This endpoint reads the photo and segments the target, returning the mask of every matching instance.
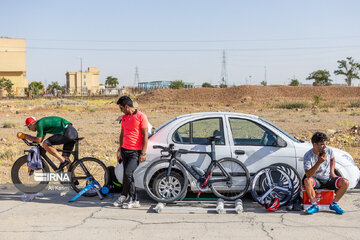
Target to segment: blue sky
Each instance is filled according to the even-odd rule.
[[[335,1],[329,0],[275,1],[210,0],[174,1],[170,0],[118,1],[67,0],[51,1],[2,0],[0,6],[2,10],[0,17],[0,37],[25,38],[27,47],[27,76],[30,81],[41,81],[48,84],[54,80],[64,85],[66,71],[80,71],[80,58],[83,58],[83,70],[95,66],[99,67],[100,75],[100,82],[104,82],[107,76],[117,77],[121,85],[134,85],[135,67],[139,69],[140,81],[171,80],[181,80],[198,84],[205,82],[219,83],[222,67],[222,49],[226,50],[228,85],[258,84],[265,79],[265,67],[267,84],[288,84],[293,76],[303,83],[312,83],[304,79],[313,71],[320,69],[329,70],[335,83],[345,83],[342,76],[334,76],[333,71],[337,69],[337,61],[351,56],[360,62],[360,1],[353,0]],[[355,85],[359,85],[359,81],[354,81]]]

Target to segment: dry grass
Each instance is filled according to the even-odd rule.
[[[145,113],[154,127],[158,127],[165,122],[179,115],[196,112],[222,111],[239,112],[258,115],[268,120],[297,138],[309,141],[313,132],[322,131],[331,136],[330,145],[343,149],[351,154],[360,167],[360,136],[349,135],[349,128],[355,125],[360,125],[359,118],[360,109],[355,107],[356,100],[350,100],[344,105],[345,100],[336,105],[336,98],[327,103],[327,107],[317,108],[312,108],[312,95],[307,99],[302,100],[294,99],[287,102],[293,102],[308,103],[305,108],[273,108],[286,101],[280,99],[264,100],[265,99],[251,100],[251,98],[228,102],[209,99],[205,102],[199,101],[181,101],[188,96],[182,96],[175,101],[168,95],[163,95],[158,102],[159,96],[145,96],[137,97],[139,109]],[[13,163],[17,158],[23,155],[23,150],[29,149],[24,143],[16,138],[16,132],[21,131],[35,135],[24,126],[24,119],[29,116],[35,116],[39,118],[47,116],[60,116],[70,121],[78,130],[80,136],[85,138],[80,145],[80,156],[91,156],[101,159],[107,165],[116,165],[116,159],[117,143],[120,131],[120,124],[114,120],[121,114],[116,103],[117,98],[72,99],[72,101],[83,101],[86,105],[49,105],[47,99],[25,100],[0,100],[0,123],[12,126],[7,128],[0,128],[0,183],[11,183],[10,170]],[[353,102],[350,108],[348,102]]]

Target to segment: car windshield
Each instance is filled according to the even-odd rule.
[[[178,118],[173,118],[175,119],[172,119],[162,125],[154,130],[149,136],[149,138],[155,134],[163,128]]]
[[[300,141],[284,131],[275,125],[268,121],[264,119],[260,118],[259,118],[260,120],[270,125],[278,130],[288,137],[295,142],[300,142]]]

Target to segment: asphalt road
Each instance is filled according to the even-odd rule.
[[[88,198],[82,197],[72,203],[67,202],[76,194],[72,191],[68,192],[65,196],[61,196],[59,189],[44,191],[44,197],[37,198],[29,202],[23,202],[21,198],[22,194],[18,192],[10,185],[6,186],[2,185],[0,189],[0,240],[29,239],[33,240],[40,239],[134,239],[208,239],[300,239],[304,240],[315,239],[360,239],[360,188],[348,192],[340,202],[340,206],[347,212],[343,215],[338,215],[331,211],[320,212],[313,215],[306,215],[302,212],[289,212],[282,208],[272,213],[266,212],[264,208],[252,201],[251,196],[246,196],[243,200],[244,211],[239,214],[229,211],[219,214],[209,210],[202,211],[182,210],[165,210],[161,213],[154,212],[153,208],[156,204],[147,197],[145,192],[140,191],[141,209],[124,209],[112,207],[113,198],[108,197],[101,200],[97,197]]]

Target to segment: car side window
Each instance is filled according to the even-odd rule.
[[[221,138],[220,140],[216,141],[216,145],[221,145],[225,144],[224,137],[224,135],[222,123],[222,119],[220,118],[206,118],[208,119],[203,119],[192,122],[192,143],[197,144],[209,144],[208,142],[208,138],[212,136],[220,136]]]
[[[244,119],[234,118],[230,118],[230,123],[233,139],[235,145],[245,145],[268,146],[274,146],[276,141],[276,135],[264,127],[259,125],[254,122]]]
[[[175,143],[190,144],[208,144],[208,138],[215,135],[221,137],[221,140],[216,141],[216,145],[225,145],[222,118],[207,118],[205,119],[198,120],[191,122],[187,123],[183,125],[176,130],[173,135],[173,140]]]
[[[190,123],[186,123],[188,124],[183,125],[175,131],[175,132],[173,136],[173,141],[177,143],[191,144],[190,143]]]

